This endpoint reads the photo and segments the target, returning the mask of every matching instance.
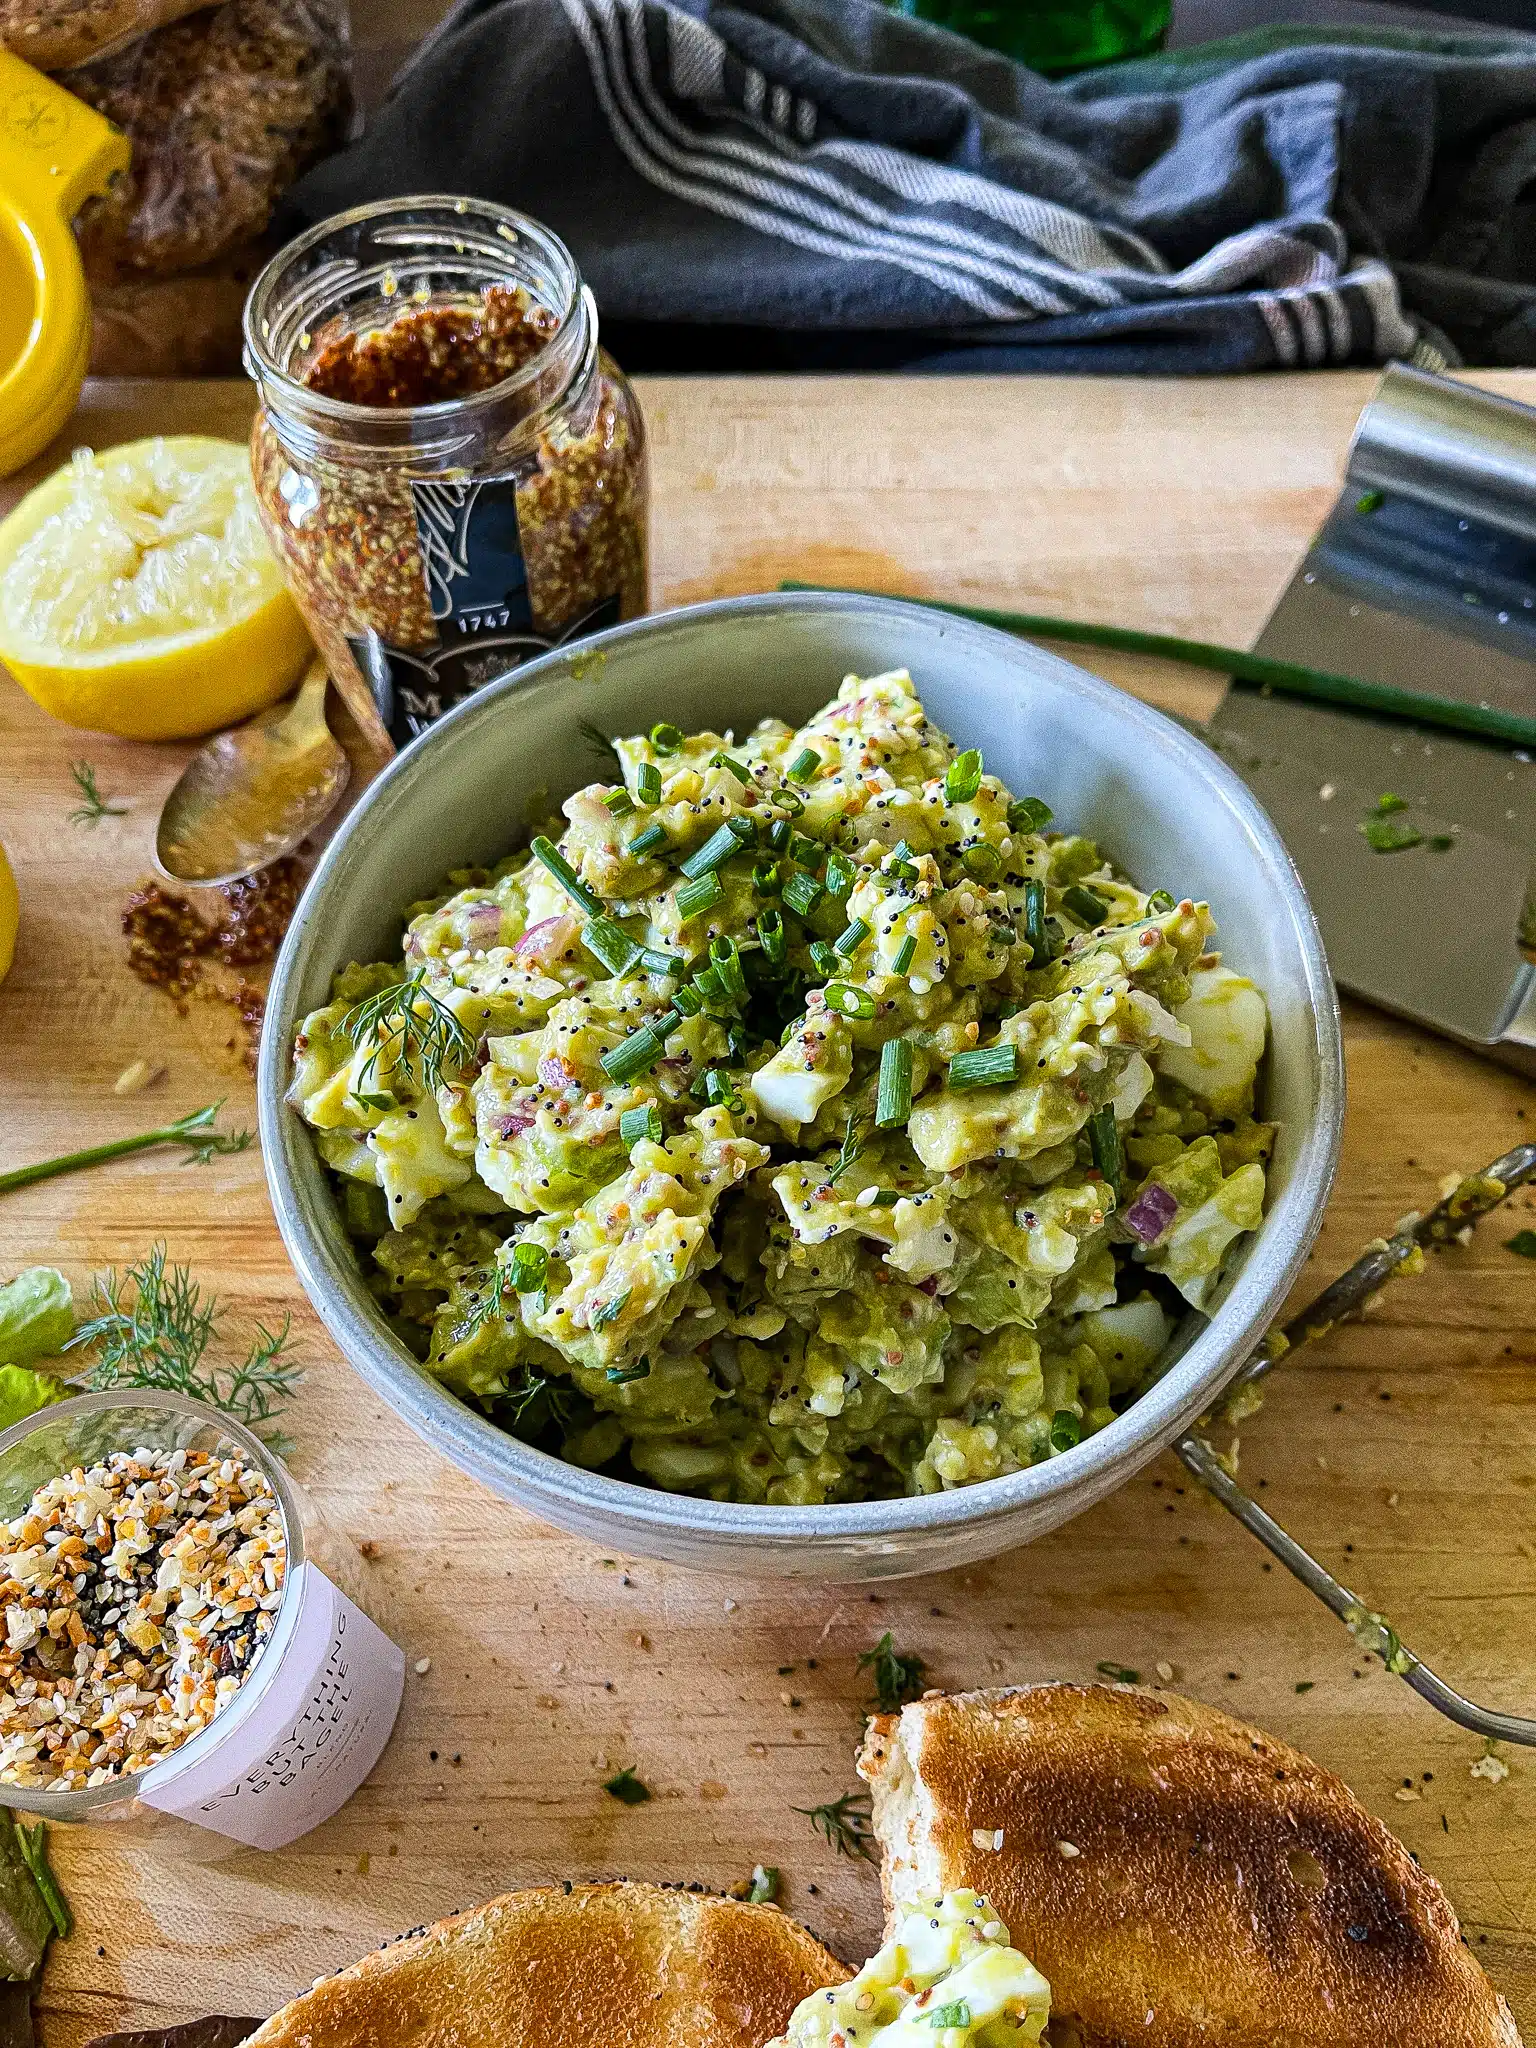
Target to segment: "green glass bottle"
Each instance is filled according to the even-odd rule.
[[[891,0],[897,11],[928,20],[1004,53],[1042,74],[1055,75],[1151,52],[1161,46],[1171,19],[1172,0]]]

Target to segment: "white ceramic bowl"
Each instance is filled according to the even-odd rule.
[[[362,798],[319,862],[278,959],[268,1004],[259,1075],[261,1139],[277,1220],[304,1287],[345,1355],[413,1430],[499,1494],[600,1545],[710,1570],[850,1579],[891,1577],[963,1564],[1029,1540],[1085,1508],[1136,1471],[1198,1416],[1253,1348],[1296,1279],[1319,1225],[1336,1161],[1345,1091],[1337,1004],[1318,931],[1291,859],[1254,798],[1213,752],[1164,717],[1059,659],[999,632],[903,603],[814,593],[730,599],[651,618],[553,653],[478,691],[400,755]],[[493,862],[516,844],[528,800],[541,789],[558,800],[591,778],[579,720],[617,734],[661,720],[743,733],[770,713],[799,722],[832,695],[845,675],[909,667],[931,716],[1018,792],[1043,795],[1063,825],[1088,831],[1139,880],[1211,901],[1226,958],[1266,990],[1273,1024],[1261,1106],[1280,1125],[1264,1225],[1234,1256],[1211,1314],[1187,1316],[1159,1379],[1121,1418],[1067,1453],[1016,1475],[939,1495],[817,1508],[742,1507],[653,1490],[581,1470],[517,1441],[445,1391],[392,1336],[369,1295],[306,1126],[283,1105],[293,1031],[344,964],[397,953],[404,905],[436,890],[449,867]]]

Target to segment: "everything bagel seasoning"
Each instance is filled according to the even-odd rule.
[[[22,1515],[0,1527],[0,1600],[6,1632],[0,1651],[0,1781],[61,1792],[100,1785],[151,1767],[203,1729],[233,1699],[272,1631],[282,1594],[288,1552],[280,1508],[266,1475],[237,1456],[139,1449],[59,1476],[39,1489]]]

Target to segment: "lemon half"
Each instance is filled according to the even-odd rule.
[[[0,843],[0,981],[3,981],[12,964],[19,922],[19,896],[13,872],[8,861],[3,843]]]
[[[200,736],[263,709],[294,687],[312,652],[309,636],[261,530],[245,445],[207,437],[183,436],[129,442],[100,454],[84,449],[27,495],[0,525],[0,659],[43,709],[68,724],[135,739],[159,740]]]

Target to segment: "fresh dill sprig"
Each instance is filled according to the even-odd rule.
[[[871,1801],[869,1793],[849,1792],[834,1800],[808,1809],[794,1808],[790,1810],[806,1816],[840,1854],[874,1861]]]
[[[69,822],[78,826],[94,826],[104,818],[127,815],[128,806],[114,803],[109,796],[103,796],[98,787],[96,770],[89,762],[82,760],[71,764],[71,776],[83,801],[68,814]]]
[[[922,1690],[925,1668],[924,1661],[918,1656],[903,1656],[894,1649],[892,1633],[888,1630],[873,1649],[860,1655],[857,1668],[861,1672],[868,1669],[873,1671],[878,1711],[889,1713],[895,1711],[902,1705],[917,1698]]]
[[[254,1141],[254,1134],[246,1128],[224,1134],[214,1127],[223,1103],[222,1099],[149,1131],[18,1168],[0,1176],[0,1194],[165,1144],[180,1144],[187,1149],[182,1165],[207,1164],[215,1157],[244,1152]]]
[[[498,1405],[505,1404],[510,1411],[510,1421],[513,1426],[521,1425],[529,1412],[542,1396],[547,1407],[548,1419],[561,1428],[568,1426],[574,1411],[574,1394],[572,1389],[557,1383],[536,1369],[525,1365],[521,1369],[521,1381],[516,1385],[510,1385],[498,1398]]]
[[[826,1185],[833,1185],[860,1157],[864,1148],[864,1126],[860,1120],[850,1117],[846,1126],[838,1160],[827,1176]]]
[[[340,1030],[356,1049],[371,1040],[371,1050],[357,1079],[357,1087],[365,1091],[387,1049],[393,1061],[408,1062],[414,1057],[426,1088],[435,1090],[443,1081],[445,1067],[464,1068],[474,1056],[474,1042],[456,1016],[425,984],[425,969],[419,969],[403,981],[387,987],[354,1006],[341,1020]]]
[[[261,1426],[270,1423],[297,1386],[301,1373],[286,1355],[291,1328],[287,1315],[276,1331],[259,1322],[243,1362],[210,1364],[205,1357],[225,1312],[215,1295],[205,1297],[186,1266],[167,1264],[165,1245],[157,1244],[145,1258],[94,1283],[94,1316],[80,1325],[66,1350],[93,1348],[96,1354],[86,1377],[91,1388],[134,1386],[177,1392],[226,1412],[279,1447]]]
[[[215,1118],[223,1104],[222,1100],[188,1115],[166,1129],[172,1141],[182,1143],[187,1149],[181,1165],[208,1164],[215,1157],[237,1154],[249,1148],[254,1141],[254,1134],[247,1126],[231,1132],[222,1133],[213,1128]]]
[[[489,1321],[502,1319],[506,1311],[506,1292],[509,1279],[508,1268],[501,1264],[493,1262],[493,1268],[484,1293],[470,1312],[463,1326],[463,1335],[466,1339]]]
[[[618,757],[612,741],[591,720],[583,719],[578,721],[578,729],[586,746],[595,759],[610,767],[618,765]]]

